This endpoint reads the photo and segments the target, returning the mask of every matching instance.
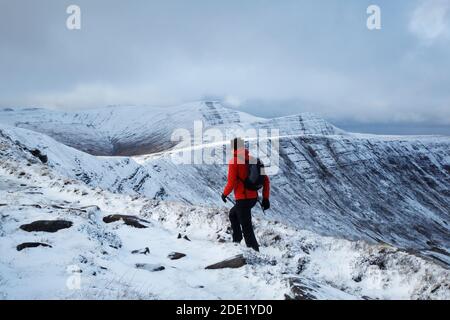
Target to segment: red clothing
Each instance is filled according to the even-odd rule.
[[[246,148],[241,150],[235,150],[233,158],[229,161],[228,168],[228,180],[223,193],[226,197],[234,190],[235,200],[251,199],[255,199],[259,196],[257,191],[245,189],[244,182],[243,182],[247,177],[248,173],[248,169],[245,161],[249,161],[249,152]],[[263,198],[269,199],[270,193],[270,181],[268,176],[264,176],[263,193]]]

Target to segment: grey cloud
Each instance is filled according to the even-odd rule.
[[[382,31],[370,32],[365,28],[366,8],[372,2],[355,0],[343,2],[334,0],[312,1],[287,0],[283,1],[138,1],[51,1],[2,1],[0,13],[0,106],[37,105],[58,108],[84,108],[115,104],[171,105],[208,97],[216,97],[262,116],[312,111],[336,121],[435,123],[450,124],[450,95],[449,91],[450,45],[445,40],[424,47],[420,39],[411,33],[410,25],[413,14],[425,1],[377,1],[382,9]],[[82,30],[69,32],[65,27],[65,8],[72,3],[78,4],[82,11]]]

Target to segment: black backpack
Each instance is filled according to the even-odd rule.
[[[250,190],[257,191],[263,187],[264,181],[264,174],[262,173],[264,166],[263,162],[258,158],[257,158],[255,163],[249,163],[249,161],[245,161],[248,169],[248,173],[247,178],[243,181],[245,188]]]

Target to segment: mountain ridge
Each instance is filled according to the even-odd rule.
[[[309,113],[270,119],[259,118],[237,110],[224,107],[218,102],[204,101],[169,107],[139,107],[131,106],[109,107],[67,112],[37,108],[13,109],[9,108],[0,110],[0,123],[32,130],[46,134],[65,144],[94,155],[109,156],[135,156],[164,151],[174,147],[175,143],[171,141],[171,135],[175,130],[180,128],[193,131],[194,121],[202,121],[205,128],[262,129],[275,128],[286,134],[344,134],[342,130],[338,129],[319,117]]]

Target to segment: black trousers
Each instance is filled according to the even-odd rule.
[[[243,237],[244,237],[247,247],[250,247],[259,252],[259,245],[256,239],[253,228],[251,217],[251,210],[255,205],[257,203],[257,199],[246,199],[244,200],[237,200],[234,206],[230,211],[229,216],[232,228],[232,232],[233,242],[240,243]]]

